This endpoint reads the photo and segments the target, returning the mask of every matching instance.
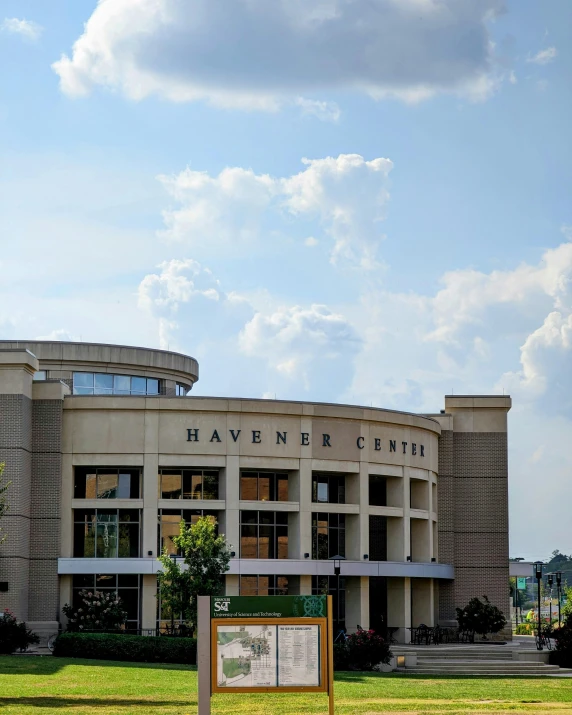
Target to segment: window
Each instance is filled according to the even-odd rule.
[[[127,612],[127,618],[126,629],[139,629],[140,612],[141,577],[136,574],[96,574],[77,574],[72,576],[72,603],[75,609],[82,606],[79,593],[81,590],[111,592],[115,593],[121,600],[123,609]]]
[[[345,503],[345,476],[341,475],[313,474],[312,479],[312,502],[335,503],[341,504]]]
[[[74,471],[74,498],[79,499],[138,499],[140,495],[141,468],[93,467],[75,467]]]
[[[47,379],[47,375],[46,371],[42,370],[38,371],[36,371],[33,376],[33,380],[36,381],[44,381]]]
[[[324,560],[337,555],[345,556],[345,514],[312,513],[312,558]]]
[[[383,516],[377,516],[369,515],[369,561],[387,561],[387,517]]]
[[[240,511],[241,523],[241,558],[282,559],[288,558],[288,512],[248,511]]]
[[[160,391],[160,383],[159,379],[124,375],[116,375],[105,373],[74,372],[73,377],[73,395],[80,395],[151,395],[158,395]]]
[[[158,554],[165,552],[169,555],[173,554],[182,555],[173,542],[173,537],[178,536],[180,529],[180,523],[183,521],[188,525],[196,523],[201,516],[210,516],[218,523],[218,512],[214,511],[200,510],[164,509],[160,509],[158,513],[158,544],[157,548]]]
[[[387,506],[387,481],[385,477],[374,475],[370,475],[369,480],[369,505],[374,506]]]
[[[178,396],[185,396],[187,395],[189,391],[189,387],[188,386],[181,383],[176,383],[175,390],[175,395]]]
[[[74,557],[85,558],[138,558],[140,554],[140,511],[135,509],[75,509],[74,514],[74,545],[73,549]]]
[[[275,575],[249,575],[240,577],[240,595],[245,596],[251,596],[288,595],[288,577]]]
[[[341,629],[345,629],[345,580],[343,576],[339,576],[339,585],[337,576],[312,576],[312,595],[331,595],[333,599],[333,613],[334,629],[337,633]],[[339,602],[338,599],[338,588],[339,590]]]
[[[219,498],[219,472],[216,470],[190,469],[159,469],[159,498],[166,499],[205,499],[210,500]]]
[[[288,501],[288,474],[284,473],[245,471],[241,473],[240,482],[240,499],[245,500],[272,501]]]

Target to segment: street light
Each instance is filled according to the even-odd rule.
[[[552,627],[552,589],[554,581],[554,574],[551,573],[547,575],[547,584],[550,588],[549,597],[549,629],[553,628]]]
[[[562,572],[558,570],[555,574],[557,587],[558,605],[558,620],[559,628],[561,625],[561,592]]]
[[[341,561],[345,560],[344,556],[338,554],[330,558],[334,563],[334,574],[336,577],[336,591],[337,605],[336,609],[337,615],[337,627],[338,633],[340,630],[340,583],[341,565]]]
[[[533,574],[537,581],[538,597],[538,627],[537,650],[543,650],[542,639],[541,614],[541,583],[543,566],[543,562],[539,561],[535,561],[533,565],[534,569]]]

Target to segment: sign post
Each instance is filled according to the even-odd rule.
[[[198,610],[198,715],[210,715],[210,698],[212,693],[287,692],[321,692],[329,695],[329,714],[334,714],[333,683],[333,625],[331,596],[272,596],[266,597],[223,596],[219,597],[199,597]]]

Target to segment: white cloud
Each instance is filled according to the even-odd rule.
[[[217,105],[274,110],[286,99],[322,90],[355,90],[380,98],[391,96],[408,101],[420,101],[441,92],[483,98],[496,88],[493,47],[488,34],[488,22],[503,10],[502,0],[479,0],[471,3],[458,0],[373,0],[367,3],[344,0],[181,0],[100,0],[73,47],[71,57],[65,54],[52,66],[60,78],[62,91],[70,95],[88,94],[95,84],[117,89],[134,100],[155,94],[177,102],[205,99]]]
[[[55,329],[46,335],[41,335],[36,337],[35,340],[56,341],[65,341],[72,342],[81,340],[81,336],[73,335],[66,329]]]
[[[306,246],[311,247],[315,247],[319,242],[315,237],[311,236],[310,236],[306,238],[304,242]]]
[[[298,97],[295,103],[301,109],[302,114],[314,116],[322,121],[337,122],[341,115],[341,111],[337,103],[329,101],[321,101],[308,99],[303,97]]]
[[[349,322],[343,315],[333,312],[325,305],[312,305],[305,308],[301,306],[282,307],[273,312],[258,312],[244,327],[239,336],[239,348],[247,355],[264,359],[272,370],[288,380],[302,381],[305,390],[322,391],[320,382],[331,380],[331,371],[347,373],[352,356],[358,348],[359,340]]]
[[[11,34],[19,35],[28,40],[35,41],[39,39],[43,31],[43,27],[35,22],[24,19],[12,18],[5,18],[0,25],[0,29]]]
[[[238,167],[226,168],[216,177],[188,168],[177,175],[158,177],[168,192],[182,206],[163,212],[166,228],[162,234],[166,239],[183,242],[194,249],[204,246],[237,250],[269,233],[261,230],[271,218],[287,234],[290,230],[293,217],[301,225],[305,222],[317,222],[332,244],[330,255],[332,263],[372,269],[379,267],[378,250],[382,237],[378,227],[385,215],[385,208],[388,201],[387,179],[393,165],[389,159],[378,158],[368,161],[358,154],[342,154],[336,158],[330,157],[315,160],[303,159],[304,170],[290,177],[275,178]]]
[[[526,60],[528,63],[532,63],[540,65],[545,65],[553,62],[557,55],[558,54],[556,48],[552,46],[540,51],[535,55],[531,57]]]

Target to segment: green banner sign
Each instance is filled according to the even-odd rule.
[[[518,577],[517,580],[517,589],[520,590],[526,590],[526,580],[528,580],[524,577]]]
[[[223,596],[219,597],[211,597],[211,618],[280,618],[299,617],[318,618],[327,616],[327,596]]]

